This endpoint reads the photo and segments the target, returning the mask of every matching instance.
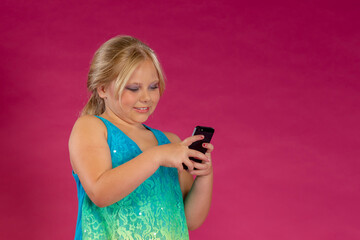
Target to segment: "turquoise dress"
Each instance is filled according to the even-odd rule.
[[[164,167],[161,166],[157,171],[127,196],[121,200],[109,206],[102,208],[97,207],[89,198],[83,188],[77,175],[73,173],[77,186],[79,204],[75,240],[86,239],[92,240],[119,239],[133,240],[154,239],[167,239],[171,240],[182,239],[189,239],[187,225],[184,210],[182,195],[179,183],[177,169]],[[103,121],[107,128],[108,136],[107,141],[111,152],[112,166],[114,168],[136,157],[142,152],[135,142],[133,141],[118,128],[110,122],[102,117],[97,117]],[[153,133],[157,140],[159,145],[171,143],[168,139],[161,131],[144,126]]]

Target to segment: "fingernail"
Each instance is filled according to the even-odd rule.
[[[207,145],[204,143],[201,145],[204,147]]]

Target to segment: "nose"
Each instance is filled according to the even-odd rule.
[[[140,101],[143,102],[149,102],[151,100],[149,92],[147,90],[143,90],[140,97]]]

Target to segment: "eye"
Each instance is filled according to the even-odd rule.
[[[156,90],[155,89],[159,88],[159,84],[157,83],[153,84],[152,84],[148,87],[152,90]]]
[[[135,86],[128,86],[124,88],[126,88],[126,89],[131,91],[134,92],[138,91],[139,89],[139,87]]]

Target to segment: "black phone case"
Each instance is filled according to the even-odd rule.
[[[204,139],[197,141],[193,143],[188,147],[191,149],[193,149],[201,152],[204,153],[208,150],[207,149],[202,147],[202,144],[205,143],[210,143],[211,140],[214,133],[214,129],[210,127],[198,126],[196,126],[194,130],[193,135],[204,135]],[[189,159],[195,162],[202,162],[201,160],[191,157]],[[186,165],[184,163],[183,165],[184,169],[188,169]]]

